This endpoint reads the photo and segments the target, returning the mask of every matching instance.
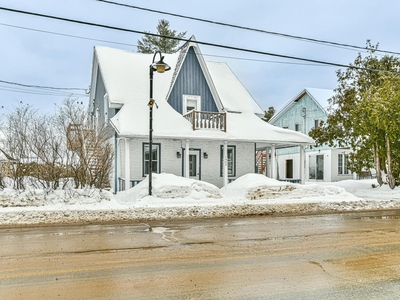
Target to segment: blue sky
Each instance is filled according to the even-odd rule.
[[[369,1],[343,1],[294,0],[282,1],[256,0],[244,1],[195,1],[191,2],[178,0],[168,1],[149,1],[115,0],[122,3],[226,23],[323,40],[360,46],[364,46],[368,38],[375,44],[379,43],[382,50],[400,52],[400,41],[398,37],[400,2],[395,0]],[[136,51],[137,40],[143,37],[139,34],[129,33],[24,15],[0,10],[0,35],[1,39],[0,62],[0,80],[38,86],[88,88],[90,81],[93,47],[100,45]],[[171,28],[180,31],[187,31],[187,37],[193,35],[200,41],[279,54],[345,64],[352,62],[359,51],[297,40],[190,20],[134,9],[125,8],[91,0],[0,0],[0,7],[15,9],[142,31],[154,32],[159,19],[170,20]],[[206,60],[223,61],[227,63],[259,104],[264,111],[270,106],[279,109],[306,87],[334,89],[337,84],[335,73],[338,67],[324,66],[262,55],[252,54],[207,46],[200,46]],[[31,89],[0,83],[0,112],[7,112],[20,103],[32,105],[43,112],[53,111],[67,97],[65,93],[55,95],[53,90],[42,96],[43,90]],[[80,96],[78,100],[87,103],[87,97]],[[78,95],[85,95],[84,90],[77,90]],[[43,31],[60,33],[64,35],[54,35]],[[31,28],[38,32],[17,27]],[[77,38],[66,35],[83,37],[88,39]]]

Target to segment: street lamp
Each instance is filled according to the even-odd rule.
[[[150,71],[150,99],[148,104],[149,108],[149,171],[149,181],[148,194],[152,196],[152,150],[153,142],[152,138],[153,128],[153,106],[155,102],[153,98],[153,72],[156,71],[159,73],[165,73],[163,72],[168,71],[172,68],[163,61],[164,56],[162,56],[160,51],[156,51],[153,57],[152,63],[149,67]],[[159,54],[160,58],[159,62],[154,62],[157,54]]]

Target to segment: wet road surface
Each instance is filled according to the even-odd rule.
[[[112,225],[69,226],[0,229],[0,299],[219,299],[400,299],[400,211],[395,211],[371,213],[353,213],[338,215],[299,216],[285,217],[262,217],[159,222]]]

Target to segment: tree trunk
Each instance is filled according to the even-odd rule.
[[[387,163],[387,180],[390,188],[393,189],[395,188],[395,180],[391,170],[391,158],[390,145],[390,141],[388,137],[386,135],[386,145]]]
[[[382,186],[383,184],[382,175],[380,165],[380,161],[378,153],[377,145],[375,144],[373,145],[374,157],[374,161],[376,172],[376,177],[379,185]]]

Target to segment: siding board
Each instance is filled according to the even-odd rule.
[[[181,68],[179,74],[167,102],[177,111],[182,114],[183,108],[183,94],[192,95],[197,95],[201,96],[201,111],[219,112],[216,105],[196,55],[192,47],[190,47]]]

